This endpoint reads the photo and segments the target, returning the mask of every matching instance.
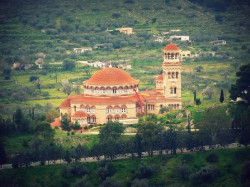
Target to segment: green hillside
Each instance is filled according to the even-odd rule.
[[[72,173],[69,172],[69,165],[59,165],[41,166],[15,169],[5,170],[0,170],[0,181],[2,185],[7,186],[70,186],[80,186],[76,183],[82,180],[82,185],[91,186],[97,186],[101,184],[103,187],[106,181],[107,183],[107,178],[111,177],[113,186],[129,186],[141,183],[142,186],[225,186],[232,187],[244,185],[245,186],[249,185],[249,179],[245,180],[243,176],[247,174],[244,172],[243,167],[247,166],[246,161],[249,160],[249,148],[238,148],[236,149],[229,149],[213,151],[209,151],[200,153],[185,154],[174,156],[157,156],[138,159],[138,158],[114,161],[110,163],[106,163],[102,161],[98,163],[85,163],[82,170],[82,174]],[[212,172],[211,174],[209,169],[208,173],[198,176],[197,172],[203,168],[210,168]],[[213,157],[217,158],[217,161],[213,162],[208,159],[209,157]],[[109,168],[108,173],[105,174],[105,167]],[[196,179],[194,176],[196,172]]]
[[[28,104],[42,104],[51,103],[57,107],[67,95],[56,89],[56,83],[60,84],[62,79],[67,79],[71,82],[80,82],[89,78],[97,69],[89,69],[85,66],[79,65],[70,72],[63,71],[61,65],[52,65],[53,62],[61,62],[65,60],[79,61],[112,60],[113,66],[117,62],[126,60],[131,64],[133,69],[128,71],[132,76],[140,80],[140,90],[150,89],[154,88],[154,78],[161,72],[162,52],[162,47],[171,42],[166,40],[162,43],[153,41],[160,36],[168,40],[171,35],[185,35],[190,36],[190,42],[182,42],[178,40],[172,40],[183,50],[189,50],[194,54],[201,54],[193,61],[187,60],[183,62],[182,96],[184,105],[188,105],[192,99],[192,91],[197,90],[199,97],[204,97],[201,93],[208,86],[215,87],[213,100],[201,102],[217,102],[220,89],[224,89],[227,99],[229,86],[235,81],[235,73],[239,66],[247,62],[250,56],[249,29],[249,4],[244,1],[236,1],[214,0],[209,3],[196,0],[180,0],[176,1],[170,0],[142,1],[138,0],[118,1],[113,0],[98,1],[86,0],[82,1],[76,0],[71,1],[59,0],[49,1],[45,0],[35,1],[30,0],[20,1],[10,0],[12,1],[1,1],[0,32],[0,54],[1,66],[3,70],[12,66],[13,62],[20,62],[26,64],[33,64],[39,58],[39,54],[44,54],[44,70],[34,70],[18,71],[12,70],[10,80],[5,80],[4,75],[0,74],[1,103],[11,103],[24,100]],[[105,49],[95,49],[90,52],[79,55],[74,54],[72,50],[76,47],[93,47],[97,44],[105,44]],[[129,36],[118,32],[106,32],[107,29],[113,30],[119,27],[133,27],[135,34]],[[37,91],[33,83],[29,82],[29,77],[38,75],[41,82],[41,91]],[[20,99],[16,98],[14,93],[25,90],[24,85],[29,87],[30,93]],[[211,41],[218,40],[226,40],[226,45],[211,45]],[[202,73],[194,71],[197,66],[203,66]],[[178,32],[171,32],[166,35],[161,34],[171,30],[182,30]],[[54,72],[57,68],[58,75]],[[211,56],[212,52],[216,55]]]

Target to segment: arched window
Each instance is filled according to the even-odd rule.
[[[170,53],[168,53],[168,59],[170,59]]]
[[[175,86],[174,90],[174,94],[176,94],[177,88]]]
[[[117,88],[115,86],[113,89],[113,94],[116,94],[117,92]]]
[[[109,106],[106,108],[106,113],[109,114],[113,113],[112,112],[112,108],[113,107]]]
[[[90,117],[92,118],[91,119],[92,123],[96,123],[96,116],[94,115]]]
[[[121,112],[124,113],[128,112],[127,111],[127,108],[124,104],[121,108]]]
[[[128,91],[128,87],[126,85],[124,88],[124,93],[127,93]]]
[[[172,73],[168,72],[168,79],[171,79],[171,74]]]
[[[175,72],[172,72],[172,79],[176,78],[175,77]]]
[[[171,59],[174,59],[174,53],[171,53]]]
[[[76,112],[76,106],[74,106],[74,112]]]
[[[86,107],[86,112],[89,113],[90,113],[90,106],[88,104]]]
[[[101,90],[101,94],[105,94],[105,89],[106,88],[102,87],[99,89]]]
[[[115,106],[114,109],[114,113],[118,114],[120,109],[120,107],[119,106]]]
[[[96,113],[96,109],[94,105],[93,107],[92,105],[91,110],[92,113]]]
[[[87,123],[90,123],[90,116],[87,116]]]
[[[178,79],[179,72],[176,72],[176,79]]]
[[[99,88],[97,87],[95,87],[95,94],[99,94]]]
[[[123,92],[123,87],[120,86],[118,89],[120,94]]]
[[[107,121],[110,122],[108,121],[112,121],[112,116],[110,115],[107,116]]]
[[[173,94],[174,92],[172,86],[170,89],[170,94]]]
[[[106,87],[107,93],[107,94],[111,94],[111,88],[109,86],[107,89]]]
[[[85,111],[85,109],[84,105],[80,105],[80,109],[81,111]]]
[[[120,117],[119,115],[116,115],[115,118],[116,121],[118,121]]]

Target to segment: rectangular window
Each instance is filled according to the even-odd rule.
[[[154,111],[154,105],[148,105],[148,109],[152,111],[153,109]]]
[[[122,108],[122,113],[126,113],[126,108]]]
[[[107,111],[108,115],[109,114],[112,112],[111,108],[108,108]]]
[[[90,108],[87,108],[87,113],[90,113]]]

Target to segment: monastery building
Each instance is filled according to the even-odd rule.
[[[65,100],[64,100],[60,106],[60,120],[65,113],[73,123],[77,121],[82,126],[86,126],[90,124],[102,124],[111,121],[119,121],[125,124],[136,123],[140,114],[158,114],[160,109],[163,107],[169,107],[178,109],[182,107],[181,92],[181,69],[180,54],[181,50],[174,44],[167,44],[163,50],[163,61],[162,65],[163,73],[156,78],[156,87],[154,90],[150,90],[139,92],[139,81],[130,76],[128,73],[121,69],[115,68],[108,68],[102,69],[93,74],[91,78],[83,82],[84,93],[80,95],[71,95]]]

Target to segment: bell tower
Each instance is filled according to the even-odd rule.
[[[168,44],[163,48],[163,52],[164,58],[162,66],[163,70],[163,92],[166,100],[170,101],[176,99],[174,100],[178,99],[179,101],[180,106],[181,104],[181,64],[180,60],[181,54],[180,55],[181,50],[174,44]]]

